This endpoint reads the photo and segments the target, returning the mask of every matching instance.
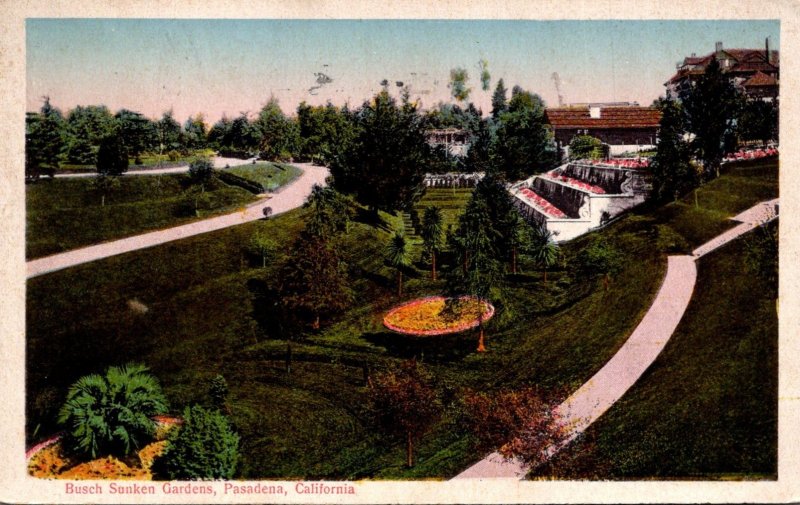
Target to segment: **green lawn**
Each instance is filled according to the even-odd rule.
[[[209,379],[221,372],[230,386],[233,421],[242,437],[241,476],[251,478],[449,478],[480,458],[449,414],[417,445],[417,466],[410,470],[404,467],[404,444],[379,434],[370,423],[363,369],[378,370],[393,361],[416,356],[434,373],[438,390],[451,399],[461,387],[491,390],[535,384],[561,395],[568,394],[591,376],[614,354],[646,311],[662,280],[667,252],[696,245],[696,230],[684,238],[678,225],[693,209],[688,200],[668,208],[633,214],[564,247],[568,263],[581,248],[601,236],[625,254],[625,266],[606,292],[600,284],[585,283],[571,277],[569,267],[549,273],[546,286],[541,273],[522,261],[522,274],[509,279],[506,297],[496,303],[499,312],[487,326],[489,353],[475,354],[476,334],[420,340],[402,337],[382,329],[382,314],[397,302],[394,271],[383,263],[383,248],[393,232],[404,228],[404,217],[383,215],[385,227],[355,222],[342,244],[355,281],[356,299],[351,309],[318,332],[300,336],[292,343],[293,361],[291,375],[283,369],[287,342],[271,336],[272,328],[262,315],[283,251],[265,270],[247,251],[248,238],[261,228],[287,247],[302,225],[303,210],[76,267],[29,280],[27,292],[28,441],[32,443],[57,430],[52,420],[70,383],[82,375],[133,359],[149,365],[161,381],[176,413],[187,403],[205,402]],[[743,207],[762,199],[769,186],[775,193],[778,180],[767,169],[726,175],[718,184],[737,176],[746,195],[735,197]],[[408,271],[404,299],[439,292],[444,281],[430,282],[427,265],[421,263]],[[716,212],[708,211],[707,227],[728,227]],[[439,190],[433,190],[425,199],[451,199]],[[712,195],[714,183],[703,188]]]
[[[34,184],[26,185],[26,258],[36,258],[114,239],[163,228],[234,210],[256,199],[248,191],[218,182],[209,185],[205,202],[201,199],[199,217],[195,210],[195,195],[185,192],[189,187],[189,177],[181,173],[169,175],[123,176],[118,178],[118,187],[107,190],[103,206],[103,192],[93,186],[94,178],[43,179]]]
[[[287,184],[295,179],[302,173],[300,169],[291,165],[275,163],[266,163],[265,162],[248,165],[241,165],[229,168],[224,170],[238,176],[255,182],[260,184],[269,192],[274,191],[278,188]]]

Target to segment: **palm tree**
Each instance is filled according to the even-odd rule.
[[[391,266],[397,269],[398,275],[398,296],[402,297],[402,269],[410,264],[407,244],[405,237],[397,232],[395,234],[389,243],[386,250],[386,256],[387,260]]]
[[[150,442],[155,432],[155,424],[151,417],[168,411],[167,401],[156,378],[151,375],[147,367],[139,364],[129,364],[121,367],[109,367],[104,376],[93,374],[82,377],[70,387],[65,403],[59,411],[58,422],[67,428],[65,439],[66,447],[79,455],[95,458],[99,455],[112,454],[123,457]]]
[[[432,268],[432,280],[437,280],[436,269],[436,255],[441,246],[442,236],[442,219],[441,210],[435,206],[428,206],[425,210],[423,217],[422,228],[422,235],[423,243],[425,248],[431,256]]]
[[[536,263],[544,268],[544,283],[546,286],[547,280],[547,269],[552,266],[557,262],[559,250],[558,246],[553,239],[553,233],[548,230],[545,226],[538,226],[533,228],[533,235],[529,247],[529,253]]]

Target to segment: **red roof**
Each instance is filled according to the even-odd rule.
[[[750,79],[743,83],[743,87],[760,86],[774,86],[778,84],[778,81],[772,76],[770,76],[759,71],[753,75]]]
[[[600,107],[600,118],[592,118],[588,107],[563,107],[546,109],[547,121],[556,129],[583,128],[659,128],[661,112],[653,107]]]

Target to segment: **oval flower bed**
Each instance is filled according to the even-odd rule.
[[[136,452],[139,464],[130,465],[112,456],[108,456],[81,463],[74,462],[62,452],[61,436],[57,435],[35,446],[26,452],[28,472],[31,476],[41,478],[73,479],[77,480],[86,479],[113,479],[152,480],[152,474],[150,468],[154,460],[163,453],[167,443],[165,439],[168,432],[175,426],[183,422],[178,418],[167,416],[156,416],[156,440]]]
[[[433,296],[410,301],[394,308],[385,315],[383,322],[384,326],[393,331],[403,334],[419,336],[434,336],[461,332],[478,326],[480,321],[488,321],[494,314],[495,308],[489,303],[470,296],[466,296],[451,300],[441,296]]]

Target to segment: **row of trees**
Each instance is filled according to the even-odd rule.
[[[677,98],[669,95],[655,102],[662,112],[657,152],[652,162],[654,196],[661,201],[674,198],[699,185],[702,181],[718,177],[721,163],[725,154],[735,151],[740,143],[754,141],[767,142],[778,137],[778,114],[777,103],[748,98],[737,90],[716,60],[712,60],[695,84],[683,90]]]

